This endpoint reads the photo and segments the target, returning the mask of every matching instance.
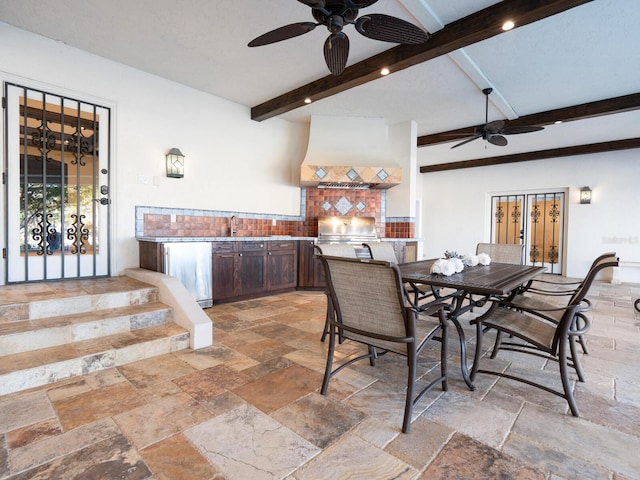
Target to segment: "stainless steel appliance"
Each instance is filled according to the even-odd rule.
[[[343,243],[352,244],[356,250],[357,256],[361,258],[369,258],[369,251],[361,244],[371,242],[380,242],[376,230],[376,222],[374,217],[358,217],[336,216],[318,217],[318,230],[317,245],[332,243]]]
[[[178,278],[202,308],[212,307],[212,247],[210,242],[173,242],[163,244],[164,258],[164,273]]]

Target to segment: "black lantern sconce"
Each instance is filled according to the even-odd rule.
[[[580,204],[589,204],[591,203],[592,195],[592,191],[589,186],[584,186],[580,191]]]
[[[181,151],[177,148],[172,148],[166,155],[166,176],[172,178],[184,178],[184,156]]]

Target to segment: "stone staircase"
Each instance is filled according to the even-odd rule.
[[[158,293],[157,288],[128,277],[112,277],[110,278],[0,286],[0,396],[12,393],[183,349],[189,348],[189,332],[173,322],[172,308],[157,301]]]

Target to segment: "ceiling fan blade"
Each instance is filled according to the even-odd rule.
[[[528,133],[544,130],[544,127],[536,126],[515,126],[513,127],[509,127],[503,128],[497,132],[502,135],[508,135]]]
[[[333,75],[338,75],[342,74],[348,60],[349,48],[349,38],[342,32],[338,32],[330,35],[325,42],[324,47],[324,55],[327,66]]]
[[[408,44],[419,44],[427,41],[429,37],[427,33],[415,25],[399,18],[383,14],[371,14],[360,17],[356,22],[355,27],[357,31],[366,37],[377,40],[395,43]]]
[[[301,35],[302,35],[311,31],[318,25],[312,22],[301,22],[284,26],[271,31],[259,36],[251,41],[248,45],[250,47],[262,46],[274,43]]]
[[[316,8],[321,9],[325,7],[325,0],[298,0],[299,2],[304,4],[312,8]]]
[[[485,124],[484,129],[487,133],[493,134],[502,133],[501,130],[504,126],[505,122],[501,120],[496,120]]]
[[[456,148],[463,145],[482,137],[480,135],[476,135],[476,136],[471,137],[451,147],[451,149]]]
[[[379,0],[345,0],[345,6],[348,8],[355,9],[359,9],[366,8],[372,5],[378,1]]]
[[[492,144],[498,146],[505,146],[509,143],[508,142],[506,138],[500,135],[491,135],[487,137],[487,141]]]

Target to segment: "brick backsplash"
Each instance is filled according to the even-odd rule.
[[[287,235],[303,237],[317,237],[317,218],[324,216],[364,216],[375,217],[378,236],[392,238],[414,238],[414,222],[407,219],[400,221],[386,221],[385,216],[385,206],[386,196],[383,190],[363,190],[306,188],[302,190],[301,203],[305,213],[302,217],[242,213],[238,212],[223,212],[200,210],[182,214],[183,210],[148,207],[139,207],[154,213],[143,212],[140,219],[142,224],[136,228],[136,233],[148,237],[230,237],[230,217],[235,214],[237,222],[237,236],[241,237]],[[277,225],[272,225],[275,218]]]

